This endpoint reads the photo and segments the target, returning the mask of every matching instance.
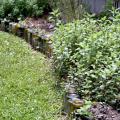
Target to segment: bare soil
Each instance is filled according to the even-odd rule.
[[[44,31],[49,32],[53,31],[54,27],[54,25],[48,21],[48,16],[45,16],[41,18],[36,18],[38,19],[34,18],[29,18],[29,17],[24,20],[25,22],[25,26],[28,28],[32,28],[46,30]]]
[[[120,120],[120,113],[112,108],[112,107],[107,105],[103,103],[99,103],[91,107],[90,111],[92,112],[95,119],[96,120]]]

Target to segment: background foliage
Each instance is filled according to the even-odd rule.
[[[84,4],[82,4],[82,0],[49,0],[52,6],[57,8],[58,10],[58,7],[61,12],[61,15],[64,21],[65,22],[69,22],[75,19],[81,19],[84,15],[85,12],[86,14],[86,8]]]
[[[0,1],[0,17],[4,18],[6,17],[10,17],[15,19],[16,18],[22,15],[22,16],[26,17],[27,16],[32,16],[37,17],[41,16],[44,12],[50,9],[48,4],[48,0],[3,0],[5,1],[1,0]]]
[[[53,38],[54,45],[54,58],[55,66],[56,70],[60,76],[66,78],[67,75],[69,77],[67,78],[76,84],[77,83],[79,93],[82,97],[93,100],[98,101],[106,102],[118,108],[120,108],[120,93],[119,95],[120,87],[120,53],[120,39],[119,41],[120,33],[120,22],[119,17],[120,19],[120,13],[113,18],[113,22],[109,21],[105,17],[100,20],[95,20],[88,16],[85,18],[79,21],[74,21],[73,23],[65,24],[67,25],[62,25],[57,29]]]

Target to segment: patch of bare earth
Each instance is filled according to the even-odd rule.
[[[36,18],[38,19],[34,18],[29,18],[29,17],[24,20],[25,21],[25,25],[27,28],[31,28],[34,29],[32,28],[37,29],[41,29],[46,31],[47,32],[52,32],[54,28],[54,25],[53,24],[49,22],[48,17],[49,16],[45,16],[41,18]]]
[[[107,105],[102,103],[97,103],[99,104],[92,106],[94,107],[91,107],[90,111],[93,113],[95,120],[120,120],[120,113],[119,113],[111,107]]]

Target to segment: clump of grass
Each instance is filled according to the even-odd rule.
[[[21,39],[12,35],[10,35],[6,33],[0,32],[0,120],[57,120],[59,110],[61,103],[60,99],[60,95],[57,91],[56,92],[54,87],[55,83],[55,79],[52,74],[52,70],[50,68],[49,64],[50,64],[48,60],[46,60],[42,54],[35,52]]]

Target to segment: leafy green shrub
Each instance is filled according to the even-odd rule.
[[[120,35],[120,15],[117,15],[113,20],[113,22],[109,21],[104,18],[98,21],[92,19],[92,18],[88,17],[83,19],[79,21],[74,21],[73,23],[69,23],[65,25],[62,25],[57,29],[53,38],[54,54],[54,59],[56,71],[58,72],[61,77],[68,77],[68,79],[72,81],[78,85],[78,90],[80,94],[81,95],[85,98],[88,98],[92,100],[105,102],[116,105],[120,108],[120,102],[119,104],[120,96],[119,92],[120,90],[120,39],[119,41]]]
[[[0,18],[2,18],[6,15],[4,15],[4,10],[2,5],[0,8]]]
[[[60,18],[61,14],[59,11],[59,9],[55,9],[50,13],[49,22],[53,23],[56,27],[60,25],[62,22]]]
[[[42,15],[45,11],[49,11],[49,4],[48,0],[34,0],[30,1],[32,0],[27,0],[27,10],[29,14],[29,16],[33,16],[37,17]],[[31,11],[31,12],[30,13],[30,11]]]
[[[22,16],[26,17],[27,16],[33,16],[38,17],[43,14],[43,13],[47,8],[49,12],[49,7],[48,0],[3,0],[5,1],[0,1],[0,17],[5,18],[6,16],[7,18],[9,14],[15,19],[22,15]]]
[[[0,4],[0,17],[2,17],[6,16],[10,13],[12,12],[13,8],[13,0],[3,0],[5,1],[1,1]]]

